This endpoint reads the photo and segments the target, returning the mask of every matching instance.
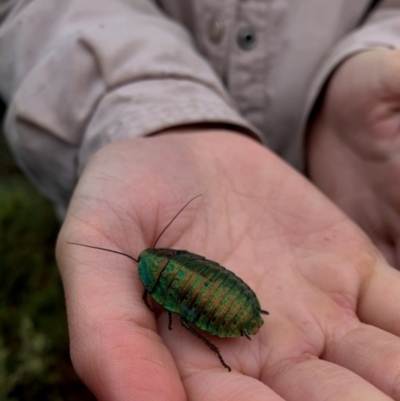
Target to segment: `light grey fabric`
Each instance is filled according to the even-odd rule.
[[[360,28],[358,24],[370,0],[218,0],[61,0],[6,0],[0,6],[0,94],[9,105],[5,125],[6,135],[21,165],[37,186],[64,211],[80,172],[94,152],[107,143],[123,138],[147,135],[174,126],[202,123],[225,124],[253,134],[297,168],[302,168],[302,135],[307,117],[325,81],[340,62],[352,54],[373,47],[400,48],[400,0],[383,1]]]

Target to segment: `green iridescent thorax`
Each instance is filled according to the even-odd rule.
[[[142,283],[147,291],[152,292],[155,285],[160,274],[168,262],[168,258],[167,258],[156,251],[158,250],[149,248],[142,252],[139,256],[138,261],[139,259],[138,267],[139,277]]]

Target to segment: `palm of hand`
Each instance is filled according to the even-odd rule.
[[[284,400],[352,399],[356,395],[366,400],[389,400],[377,387],[388,393],[396,392],[396,382],[385,373],[398,367],[397,361],[384,353],[390,344],[392,355],[400,354],[400,343],[394,335],[360,322],[355,314],[365,321],[399,335],[400,325],[395,323],[398,280],[397,273],[386,267],[365,236],[310,185],[259,145],[237,135],[221,133],[217,135],[172,135],[111,145],[94,158],[79,184],[60,237],[58,253],[68,305],[72,353],[77,370],[99,398],[117,400],[130,399],[173,400],[190,399]],[[135,257],[151,244],[176,211],[191,197],[202,192],[204,197],[184,211],[160,240],[158,246],[189,250],[216,261],[235,272],[256,292],[263,308],[270,311],[260,332],[249,342],[245,338],[229,339],[210,338],[220,349],[224,358],[233,368],[232,374],[222,368],[216,356],[197,339],[173,320],[173,330],[169,332],[166,313],[157,312],[157,320],[141,301],[142,286],[132,261],[117,255],[65,245],[66,241],[75,241],[122,251]],[[390,300],[383,314],[377,294],[384,288]],[[371,363],[377,357],[385,359],[379,372]]]

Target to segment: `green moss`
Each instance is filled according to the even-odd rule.
[[[27,400],[57,401],[62,400],[95,400],[75,375],[69,357],[65,306],[61,282],[54,259],[54,246],[59,225],[55,217],[52,205],[38,193],[20,172],[7,149],[4,139],[0,135],[0,401]]]

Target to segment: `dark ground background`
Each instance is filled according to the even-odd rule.
[[[62,286],[54,259],[54,247],[59,225],[55,217],[52,205],[38,193],[23,175],[13,160],[3,136],[0,131],[0,401],[23,401],[27,400],[56,401],[64,400],[91,401],[95,399],[75,375],[69,357],[66,317]],[[0,115],[5,108],[0,106]]]

